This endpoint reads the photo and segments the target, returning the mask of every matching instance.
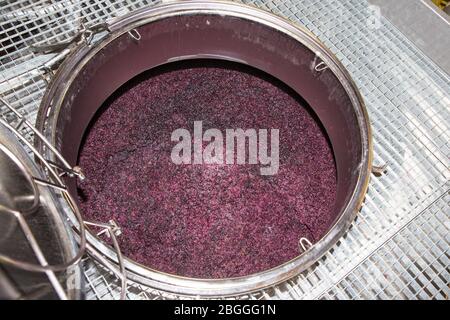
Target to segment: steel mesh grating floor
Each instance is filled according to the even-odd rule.
[[[383,17],[377,16],[376,9],[364,1],[351,0],[297,1],[244,1],[268,10],[304,25],[320,38],[336,55],[347,68],[364,96],[373,128],[375,164],[388,163],[388,171],[384,176],[372,178],[364,206],[349,232],[327,255],[306,272],[276,287],[236,298],[255,299],[447,299],[449,294],[450,220],[449,168],[450,162],[450,79]],[[38,106],[46,87],[48,78],[41,66],[55,56],[32,53],[30,45],[40,43],[52,43],[69,39],[76,31],[81,18],[89,26],[147,5],[154,5],[162,1],[120,0],[0,1],[0,95],[34,121]],[[94,261],[87,257],[83,262],[89,299],[110,299],[119,297],[120,282]],[[183,298],[131,283],[127,291],[129,299],[160,299]],[[0,105],[0,112],[11,121],[16,120]]]

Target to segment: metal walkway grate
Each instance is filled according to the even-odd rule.
[[[237,298],[252,299],[286,298],[295,299],[447,299],[450,292],[450,193],[450,79],[385,19],[376,15],[377,10],[365,1],[349,0],[282,0],[258,1],[241,1],[258,6],[304,25],[320,38],[337,56],[347,68],[361,91],[366,102],[373,129],[374,140],[375,164],[389,164],[387,175],[372,178],[364,206],[349,232],[329,253],[307,272],[276,287]],[[65,40],[73,36],[81,17],[88,26],[147,5],[153,5],[162,1],[124,0],[0,1],[0,95],[34,120],[40,100],[46,87],[46,81],[40,66],[54,56],[33,54],[28,46],[32,44]],[[112,299],[119,295],[121,283],[101,266],[86,257],[84,264],[89,299]],[[129,284],[128,297],[135,299],[161,299],[182,298],[136,284]]]

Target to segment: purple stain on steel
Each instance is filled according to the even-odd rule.
[[[191,61],[159,68],[141,75],[118,90],[105,104],[87,131],[78,161],[86,173],[87,181],[79,186],[81,211],[86,219],[105,222],[113,218],[121,227],[123,232],[119,239],[123,254],[139,263],[164,272],[186,276],[204,278],[221,278],[247,275],[275,267],[297,256],[299,239],[304,236],[314,243],[325,234],[336,217],[334,206],[337,184],[334,157],[326,135],[304,101],[288,88],[266,74],[237,64],[221,62]],[[202,120],[204,128],[217,128],[224,132],[226,128],[261,129],[279,128],[280,132],[280,167],[277,175],[263,177],[259,173],[260,165],[174,165],[170,155],[175,142],[171,142],[171,133],[177,128],[186,128],[193,133],[193,122]]]

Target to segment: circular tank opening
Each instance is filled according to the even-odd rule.
[[[110,25],[110,33],[94,46],[82,45],[64,62],[48,89],[40,107],[37,125],[71,165],[80,164],[88,179],[81,184],[68,177],[67,184],[86,218],[105,223],[112,217],[124,232],[119,238],[129,279],[160,289],[183,294],[215,296],[234,295],[273,285],[296,275],[314,263],[330,249],[346,231],[356,215],[367,188],[371,163],[370,129],[362,99],[347,72],[330,52],[310,33],[268,13],[238,4],[200,0],[166,4],[153,8],[145,8]],[[220,133],[226,149],[226,129],[255,130],[257,140],[266,133],[266,151],[272,151],[272,130],[279,129],[279,164],[274,175],[262,175],[260,162],[254,163],[246,156],[243,164],[173,164],[172,150],[185,134],[192,147],[191,161],[195,161],[195,129],[200,121],[201,138],[212,128]],[[91,233],[88,238],[92,247],[112,261],[118,261],[115,250]],[[300,248],[298,244],[301,237],[314,245]],[[37,144],[50,160],[54,158],[37,140]],[[199,143],[205,150],[213,138]],[[184,133],[172,140],[172,134],[179,129]],[[244,149],[250,150],[249,142]]]
[[[250,67],[236,63],[216,60],[198,60],[172,63],[141,74],[124,85],[106,101],[89,126],[79,156],[79,165],[83,168],[87,179],[78,185],[80,208],[87,221],[115,221],[121,227],[120,246],[123,254],[141,264],[157,270],[182,276],[200,278],[225,278],[249,275],[276,267],[298,256],[300,238],[306,238],[313,244],[325,234],[338,214],[334,209],[336,194],[336,169],[331,146],[320,122],[306,102],[290,88],[267,74]],[[173,162],[172,153],[179,142],[171,139],[174,131],[184,128],[189,134],[188,162],[181,164]],[[231,162],[227,162],[228,133],[241,129],[247,133],[244,145],[238,145],[238,137],[233,136],[234,146]],[[202,163],[194,163],[194,134],[201,121],[201,147]],[[250,143],[256,143],[258,152],[264,144],[270,149],[252,164]],[[208,145],[222,151],[212,164],[207,162]],[[207,141],[205,134],[210,128],[221,132],[211,141]],[[237,163],[237,154],[243,151],[245,155],[244,163]],[[263,174],[263,167],[272,167],[271,174]],[[272,158],[270,162],[260,162],[266,154]],[[279,144],[278,152],[269,148],[274,144]],[[279,130],[278,137],[272,136],[273,129]]]

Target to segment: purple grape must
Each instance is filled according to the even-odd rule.
[[[325,132],[305,102],[288,88],[269,76],[249,68],[229,63],[189,63],[179,67],[163,67],[138,76],[120,89],[107,101],[87,132],[79,157],[79,162],[88,179],[78,186],[81,210],[85,218],[97,221],[115,220],[123,230],[119,240],[123,254],[137,262],[160,271],[185,276],[201,278],[219,278],[243,276],[272,268],[290,260],[299,254],[298,243],[302,236],[314,243],[325,234],[336,217],[334,207],[337,183],[334,156]],[[201,121],[205,127],[223,130],[228,128],[259,129],[275,128],[279,130],[279,168],[275,175],[260,175],[259,166],[247,162],[243,164],[174,164],[171,160],[171,153],[175,144],[171,139],[172,132],[181,127],[193,132],[195,121]]]

